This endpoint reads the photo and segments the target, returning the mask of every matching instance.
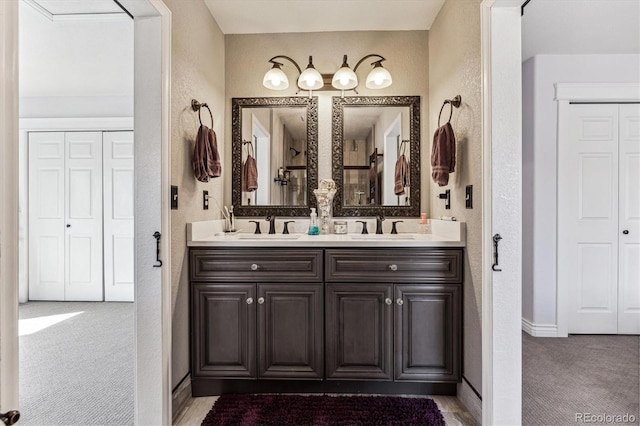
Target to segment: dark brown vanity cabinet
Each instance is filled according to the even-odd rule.
[[[191,249],[192,311],[192,373],[194,377],[237,379],[253,379],[260,378],[320,380],[324,376],[323,317],[323,296],[321,278],[322,250],[289,251],[283,250],[239,250]]]
[[[344,248],[194,248],[190,248],[192,390],[197,397],[222,392],[287,392],[292,390],[314,392],[423,393],[455,394],[456,384],[461,378],[461,323],[462,249]]]
[[[326,353],[327,379],[459,382],[461,375],[461,270],[462,250],[457,250],[362,249],[358,250],[337,249],[326,251]]]

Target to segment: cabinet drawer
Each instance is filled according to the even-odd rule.
[[[462,283],[462,249],[333,249],[326,251],[325,273],[327,281],[368,282],[422,282],[445,283]]]
[[[271,249],[191,249],[190,254],[191,274],[191,280],[195,282],[258,282],[313,282],[322,281],[322,250],[285,250],[269,248]]]

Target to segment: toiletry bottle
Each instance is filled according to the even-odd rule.
[[[432,234],[431,225],[428,220],[427,217],[426,213],[421,213],[421,217],[419,225],[419,233],[422,234]]]
[[[229,208],[229,216],[230,228],[230,232],[235,232],[235,221],[233,209],[233,205],[232,204]]]
[[[311,208],[310,220],[310,224],[308,232],[308,235],[318,235],[319,233],[318,222],[317,217],[316,208]]]

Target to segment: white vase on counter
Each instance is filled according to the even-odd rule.
[[[331,221],[332,215],[333,199],[337,191],[335,183],[332,179],[324,179],[320,181],[319,188],[313,191],[317,201],[320,234],[326,235],[331,233]]]

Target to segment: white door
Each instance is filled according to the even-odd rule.
[[[102,227],[102,136],[100,132],[65,132],[66,158],[66,220],[65,229],[66,233],[65,262],[65,301],[103,301],[103,276],[102,272],[103,258]]]
[[[30,273],[29,296],[30,300],[103,301],[102,192],[102,138],[100,132],[44,132],[29,134],[29,215],[30,219],[29,246],[29,267]]]
[[[619,246],[618,327],[618,334],[640,334],[640,105],[627,104],[619,106],[619,215],[618,234]]]
[[[134,194],[133,163],[134,143],[133,132],[129,131],[103,133],[104,203],[104,291],[105,301],[134,301],[134,223]]]
[[[569,333],[616,334],[640,334],[640,117],[640,105],[596,104],[572,104],[569,108],[569,137],[566,143],[559,146],[559,259],[558,278],[569,285]]]
[[[574,104],[570,106],[569,126],[570,135],[567,145],[559,147],[559,238],[567,245],[566,258],[560,256],[559,277],[569,284],[569,333],[617,334],[618,271],[618,106],[609,104]]]
[[[44,132],[42,133],[29,133],[28,141],[29,145],[29,290],[29,300],[65,300],[65,153],[64,132]]]

